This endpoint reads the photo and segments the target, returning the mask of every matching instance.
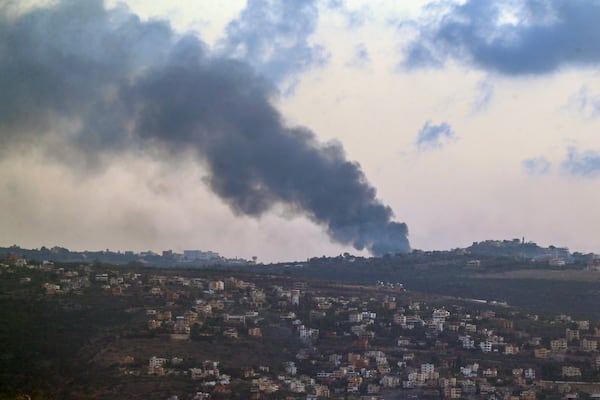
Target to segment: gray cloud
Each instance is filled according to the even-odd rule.
[[[344,0],[330,0],[325,3],[329,8],[336,11],[345,18],[348,29],[356,29],[362,27],[365,23],[368,17],[368,13],[367,9],[357,10],[352,10],[349,8]]]
[[[431,124],[431,121],[427,121],[418,133],[415,144],[419,150],[429,150],[442,147],[445,140],[451,139],[455,139],[455,134],[450,125],[446,123],[442,123],[438,125]]]
[[[473,103],[473,112],[477,113],[483,111],[487,109],[493,97],[494,93],[494,87],[492,83],[487,80],[483,80],[478,83],[476,89],[477,94],[475,99]]]
[[[221,52],[228,56],[238,58],[247,62],[259,72],[275,82],[282,83],[291,78],[293,88],[296,75],[316,66],[323,66],[328,60],[329,56],[323,46],[310,43],[309,38],[315,31],[318,19],[318,3],[314,0],[292,1],[260,0],[248,0],[247,5],[238,18],[227,25],[225,37],[220,41]]]
[[[355,45],[353,58],[345,65],[355,68],[363,68],[370,63],[370,58],[369,53],[366,46],[362,43]]]
[[[551,168],[551,163],[544,157],[537,157],[522,161],[522,165],[526,172],[531,175],[546,175],[550,172]]]
[[[594,178],[600,176],[600,153],[595,151],[587,150],[589,151],[580,152],[576,147],[569,147],[566,159],[562,162],[561,166],[564,171],[571,175],[589,178]]]
[[[0,13],[0,118],[0,143],[5,151],[21,144],[41,147],[70,166],[73,160],[63,154],[73,154],[84,160],[95,159],[100,163],[119,153],[138,151],[161,156],[165,163],[190,153],[209,171],[208,184],[236,213],[259,217],[278,204],[283,204],[324,227],[333,240],[378,254],[409,251],[406,224],[394,222],[392,210],[380,202],[357,163],[347,160],[342,145],[334,142],[323,144],[307,128],[286,126],[282,117],[269,101],[274,88],[244,62],[212,55],[207,47],[193,35],[177,36],[166,22],[143,22],[124,7],[106,10],[101,0],[65,0],[52,7],[34,10],[14,20]],[[53,139],[63,146],[47,147]]]
[[[589,118],[595,118],[600,116],[600,96],[595,96],[591,94],[589,88],[585,85],[580,88],[580,90],[573,95],[569,100],[566,108],[576,112],[577,113]]]
[[[527,0],[516,2],[508,0],[490,1],[469,0],[462,4],[452,4],[448,7],[438,7],[430,6],[429,10],[435,10],[433,18],[418,26],[419,35],[405,50],[404,66],[409,68],[434,67],[442,66],[449,59],[473,65],[478,68],[507,75],[526,75],[551,73],[563,67],[596,65],[600,60],[600,24],[600,3],[593,0]],[[513,20],[507,20],[506,14],[513,14]],[[448,1],[435,4],[448,5]]]

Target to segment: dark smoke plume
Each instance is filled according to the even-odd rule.
[[[276,91],[244,62],[212,56],[206,46],[193,35],[177,36],[166,22],[144,22],[124,7],[106,10],[102,1],[67,0],[51,8],[36,9],[19,16],[5,12],[0,17],[0,146],[5,149],[18,144],[43,146],[50,153],[68,162],[78,157],[99,162],[114,154],[141,149],[157,149],[168,157],[191,152],[208,168],[210,188],[240,214],[259,216],[281,203],[325,227],[334,240],[361,249],[366,248],[375,255],[409,251],[406,224],[392,222],[393,212],[376,198],[375,190],[367,181],[359,165],[346,159],[342,146],[337,143],[320,144],[311,131],[300,127],[288,127],[269,99]]]

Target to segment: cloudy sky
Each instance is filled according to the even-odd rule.
[[[473,241],[522,237],[546,245],[566,246],[575,251],[600,251],[600,74],[600,3],[594,0],[410,1],[320,1],[218,0],[42,1],[3,1],[0,12],[0,244],[34,247],[59,245],[73,249],[213,250],[230,257],[258,256],[263,262],[351,252],[384,251],[391,240],[401,240],[406,223],[411,248],[442,249],[469,246]]]

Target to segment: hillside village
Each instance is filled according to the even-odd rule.
[[[500,304],[427,296],[406,291],[400,282],[381,282],[372,286],[354,286],[268,275],[240,274],[195,270],[136,270],[120,267],[96,265],[60,265],[47,262],[38,265],[20,261],[2,265],[0,278],[6,293],[37,293],[41,301],[71,305],[85,302],[89,293],[127,305],[128,327],[103,335],[103,344],[89,355],[89,368],[101,368],[112,377],[113,382],[128,381],[160,382],[161,391],[146,394],[146,398],[175,399],[231,398],[348,399],[426,398],[439,399],[509,399],[590,398],[600,395],[600,354],[598,347],[600,328],[598,321],[575,319],[567,315],[539,316]],[[222,354],[229,348],[238,348],[240,353],[229,356]],[[169,382],[186,382],[183,386],[178,384],[169,389]],[[98,388],[97,399],[108,388]]]

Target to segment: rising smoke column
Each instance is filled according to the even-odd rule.
[[[193,35],[177,36],[165,22],[144,22],[123,7],[106,10],[102,1],[67,0],[51,8],[37,9],[17,17],[4,13],[0,18],[0,145],[33,144],[44,146],[47,152],[69,162],[74,159],[105,160],[114,154],[144,148],[159,150],[167,158],[191,152],[209,171],[208,184],[236,213],[259,217],[280,203],[324,227],[335,241],[379,254],[409,251],[406,225],[392,221],[393,212],[377,199],[375,190],[367,181],[359,165],[346,159],[342,146],[335,142],[321,144],[307,128],[287,126],[269,99],[275,93],[272,86],[243,62],[212,56],[206,46]]]

